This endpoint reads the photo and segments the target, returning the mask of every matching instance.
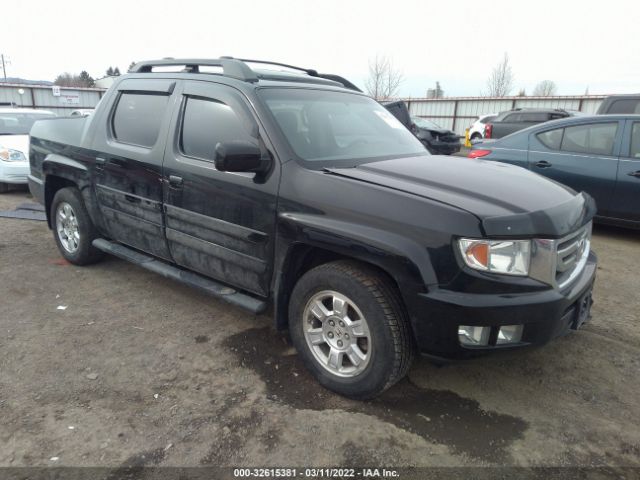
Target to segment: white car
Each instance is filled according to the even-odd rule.
[[[483,114],[473,123],[469,129],[469,138],[472,143],[476,142],[484,138],[484,132],[485,124],[490,122],[495,119],[499,113]]]
[[[94,110],[92,109],[76,109],[78,110],[73,110],[70,114],[70,116],[76,117],[78,116],[83,117],[88,116],[92,114]]]
[[[27,177],[29,173],[29,131],[36,120],[51,118],[56,116],[53,112],[41,110],[18,108],[0,108],[0,194],[8,191],[10,184],[27,184]]]

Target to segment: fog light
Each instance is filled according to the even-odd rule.
[[[506,326],[502,326],[499,331],[497,340],[497,344],[502,344],[519,343],[522,337],[523,329],[523,325],[510,325]]]
[[[484,346],[488,345],[490,331],[490,327],[482,326],[468,326],[460,325],[458,330],[459,340],[462,345],[473,346]]]

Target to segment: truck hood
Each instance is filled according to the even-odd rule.
[[[517,236],[560,237],[575,230],[590,220],[595,213],[595,202],[585,193],[578,194],[569,188],[522,168],[503,163],[452,156],[420,156],[367,163],[351,168],[327,168],[329,173],[389,188],[453,206],[475,215],[481,222],[486,236]]]
[[[0,135],[0,147],[4,147],[22,152],[25,156],[28,161],[29,157],[29,135]]]

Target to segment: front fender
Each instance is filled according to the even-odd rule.
[[[399,285],[407,282],[420,284],[426,286],[436,284],[437,279],[426,247],[398,233],[318,215],[302,213],[281,213],[280,221],[295,232],[296,241],[329,250],[377,265],[389,273]]]

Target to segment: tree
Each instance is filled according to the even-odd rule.
[[[134,61],[132,61],[129,66],[128,69],[128,71],[132,71],[131,70],[136,64],[136,62]]]
[[[503,97],[508,95],[513,88],[514,81],[514,77],[507,52],[505,52],[503,60],[495,66],[487,82],[487,96],[496,97]]]
[[[113,69],[113,75],[115,76],[119,76],[121,75],[120,71],[118,67],[115,67],[114,71]]]
[[[526,90],[523,88],[521,88],[518,92],[517,96],[521,97],[525,97],[526,95]]]
[[[543,80],[536,85],[533,92],[533,96],[551,96],[556,95],[557,88],[555,82],[548,80]]]
[[[83,70],[80,74],[78,79],[82,82],[84,87],[93,87],[95,86],[95,82],[93,78],[89,75],[87,71]]]
[[[397,96],[399,88],[403,80],[403,76],[401,72],[394,67],[391,61],[388,57],[376,55],[375,60],[369,62],[369,76],[365,82],[365,87],[368,94],[377,100],[386,100]]]
[[[106,71],[106,75],[109,76],[113,76],[114,74],[114,70],[110,65]]]
[[[80,88],[92,87],[95,85],[94,80],[86,71],[82,71],[79,75],[77,74],[72,74],[68,72],[65,72],[57,76],[53,84],[60,86],[65,87],[82,87]]]

